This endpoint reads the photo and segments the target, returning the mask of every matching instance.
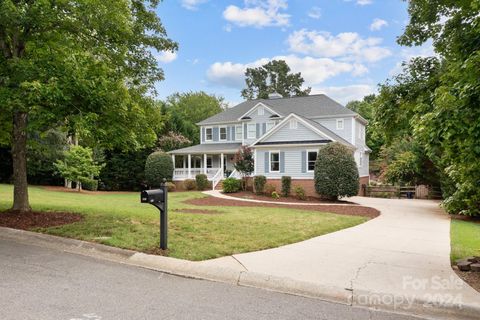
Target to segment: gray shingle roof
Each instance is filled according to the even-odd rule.
[[[237,121],[240,117],[246,113],[257,104],[261,102],[273,110],[279,113],[280,116],[286,116],[291,113],[296,113],[296,114],[306,118],[327,116],[346,115],[356,116],[358,114],[345,107],[323,94],[296,97],[275,99],[265,99],[249,100],[241,103],[218,114],[204,120],[198,123],[199,125],[203,125],[227,122],[232,122]]]
[[[168,152],[168,153],[181,154],[195,154],[195,153],[199,154],[210,153],[235,153],[240,147],[242,143],[210,143],[206,144],[200,144]]]

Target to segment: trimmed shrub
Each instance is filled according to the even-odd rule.
[[[208,188],[209,183],[207,175],[203,174],[197,174],[195,177],[196,183],[196,189],[202,191]]]
[[[172,182],[167,182],[166,184],[168,192],[172,192],[176,191],[176,185]]]
[[[320,148],[316,161],[314,174],[315,180],[315,187],[316,191],[322,198],[330,200],[336,200],[340,197],[354,196],[358,194],[359,188],[359,175],[357,165],[354,159],[352,150],[338,142],[334,142]]]
[[[183,181],[183,185],[185,190],[189,191],[197,189],[196,188],[196,181],[192,179],[187,179]]]
[[[98,180],[86,178],[81,178],[80,181],[84,190],[95,191],[99,190],[98,189]]]
[[[254,181],[255,193],[258,195],[260,195],[264,193],[264,190],[266,182],[266,177],[262,175],[260,175],[254,177]]]
[[[265,194],[270,196],[273,192],[276,192],[276,188],[275,185],[268,183],[267,185],[266,183],[264,190]]]
[[[145,166],[145,176],[147,183],[150,187],[158,187],[162,184],[164,179],[172,181],[173,176],[174,166],[170,155],[160,151],[151,153],[147,158]]]
[[[290,195],[291,187],[291,177],[289,176],[282,176],[281,181],[282,185],[281,190],[282,194],[284,197],[288,197]]]
[[[304,188],[301,186],[294,186],[294,192],[297,199],[302,200],[306,200],[307,197],[306,196]]]
[[[279,199],[280,198],[279,194],[275,191],[271,193],[271,197],[274,199]]]
[[[222,182],[223,188],[223,192],[226,193],[232,193],[239,192],[241,188],[241,180],[240,180],[233,178],[227,178]]]

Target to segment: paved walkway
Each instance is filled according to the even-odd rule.
[[[376,298],[385,300],[380,304],[397,304],[407,310],[411,299],[426,302],[427,307],[435,303],[448,304],[460,303],[480,308],[480,294],[460,280],[450,267],[450,219],[439,206],[439,202],[424,200],[379,199],[375,198],[354,197],[349,200],[362,205],[373,207],[381,211],[380,216],[364,224],[301,242],[273,249],[225,257],[204,262],[204,264],[229,267],[279,277],[283,277],[352,292],[352,299],[361,304],[376,305],[379,301],[371,301],[372,294],[379,294]]]

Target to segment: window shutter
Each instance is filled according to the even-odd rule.
[[[219,141],[219,129],[218,127],[214,127],[212,131],[213,139],[211,140],[215,141]]]
[[[204,142],[205,142],[205,129],[206,128],[202,127],[201,136],[201,141]]]
[[[259,138],[260,136],[260,123],[257,123],[256,126],[256,138]]]
[[[244,139],[247,139],[247,124],[245,124],[247,123],[243,124],[243,127]]]
[[[266,123],[262,123],[262,135],[266,133]]]
[[[236,130],[235,126],[232,126],[231,129],[231,139],[232,141],[236,140]]]
[[[226,129],[227,141],[231,140],[231,127],[227,127]]]
[[[280,155],[280,173],[284,173],[285,171],[285,152],[281,151],[279,157]]]
[[[306,173],[306,158],[307,156],[306,151],[302,151],[301,154],[301,167],[302,173]]]
[[[269,152],[265,152],[264,158],[265,168],[265,173],[269,173],[270,170],[269,165],[269,159],[270,155]]]

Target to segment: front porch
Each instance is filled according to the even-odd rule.
[[[177,150],[170,151],[174,165],[173,181],[181,181],[187,179],[194,179],[197,174],[203,174],[207,175],[208,180],[217,183],[225,178],[232,176],[236,176],[236,171],[234,167],[234,156],[240,145],[241,144],[203,144]]]

